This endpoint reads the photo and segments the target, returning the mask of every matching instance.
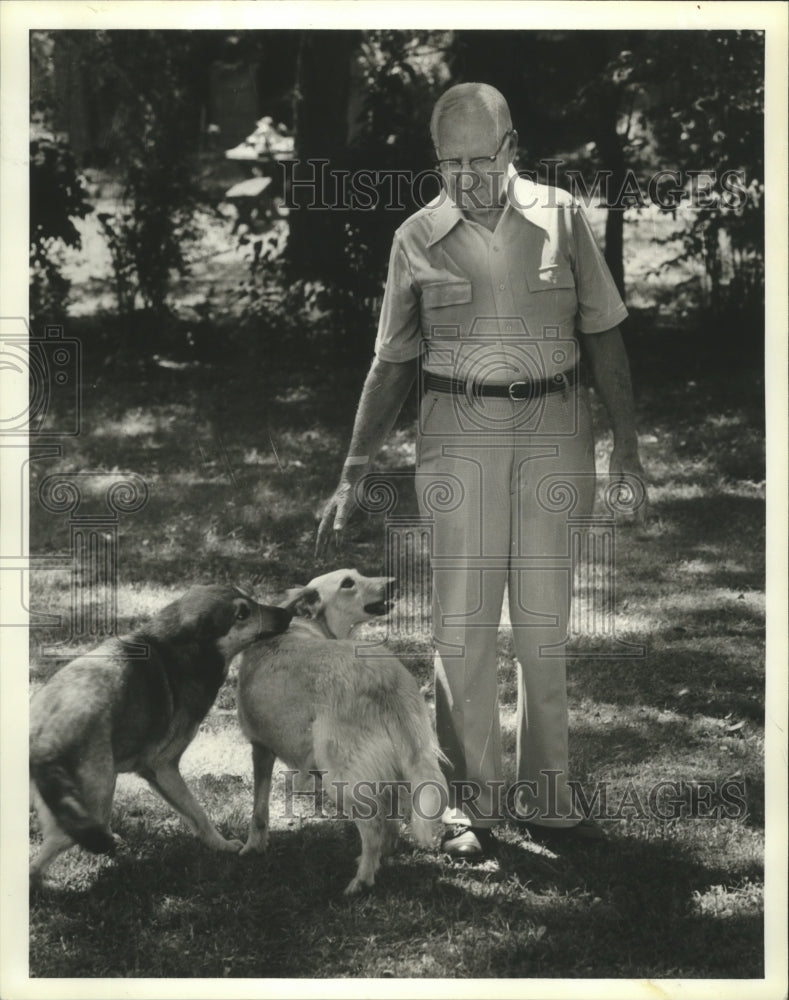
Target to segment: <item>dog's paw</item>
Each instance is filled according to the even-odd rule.
[[[353,878],[344,891],[344,895],[348,897],[357,896],[369,891],[373,888],[373,883],[366,881],[358,876]]]

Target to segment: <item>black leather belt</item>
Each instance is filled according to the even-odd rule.
[[[518,380],[508,384],[495,384],[465,381],[428,372],[424,372],[424,390],[450,393],[466,397],[487,397],[508,398],[514,401],[529,401],[545,395],[561,392],[565,393],[574,386],[577,380],[577,368],[573,368],[541,379]]]

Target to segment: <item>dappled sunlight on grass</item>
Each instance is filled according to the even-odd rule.
[[[95,429],[94,433],[96,437],[102,437],[115,435],[128,437],[151,436],[165,428],[165,424],[174,420],[174,416],[167,417],[155,415],[141,409],[137,409],[128,413],[120,421],[106,421]]]
[[[401,851],[383,866],[373,895],[350,906],[340,897],[358,849],[358,834],[348,823],[320,818],[311,799],[302,797],[287,811],[285,775],[277,764],[272,794],[272,837],[268,855],[242,859],[208,852],[145,783],[128,775],[119,780],[115,826],[126,844],[112,862],[71,851],[52,870],[60,888],[46,904],[32,906],[32,961],[37,975],[294,975],[294,957],[285,944],[299,940],[298,973],[308,976],[380,975],[391,966],[407,975],[751,976],[760,974],[760,886],[763,843],[764,595],[763,450],[756,402],[733,405],[729,387],[702,376],[648,387],[640,397],[639,426],[653,512],[646,527],[622,517],[616,522],[615,636],[594,634],[592,610],[601,602],[602,573],[590,568],[591,594],[577,593],[581,633],[569,637],[570,769],[588,792],[604,781],[616,803],[631,789],[644,803],[658,781],[698,782],[741,776],[747,785],[747,817],[667,820],[631,809],[606,822],[611,842],[604,848],[543,850],[513,825],[498,830],[501,857],[478,870],[449,864],[434,853],[414,850],[406,834]],[[98,374],[85,402],[84,430],[55,460],[31,464],[31,553],[68,554],[69,517],[44,513],[35,500],[39,480],[55,471],[123,469],[145,478],[151,495],[143,510],[119,517],[118,628],[129,631],[196,582],[242,582],[260,599],[271,599],[340,564],[376,575],[386,571],[383,516],[359,516],[347,531],[344,551],[314,556],[315,517],[333,488],[343,463],[358,385],[338,373],[338,386],[292,379],[264,396],[258,371],[225,365]],[[252,802],[250,750],[236,722],[236,667],[183,759],[184,776],[224,835],[244,839]],[[371,622],[356,634],[361,646],[387,642],[413,672],[427,700],[432,699],[432,648],[425,595],[402,595],[392,620]],[[32,630],[31,669],[34,685],[60,665],[41,650],[67,636],[72,581],[68,569],[31,573],[31,608],[63,615],[63,627]],[[515,778],[516,680],[511,628],[505,599],[498,648],[504,775]],[[406,407],[375,468],[388,472],[413,468],[415,411]],[[606,471],[611,443],[599,401],[594,399],[597,470]],[[643,657],[624,657],[616,638],[645,646]],[[100,925],[106,933],[101,945],[86,939],[83,927]],[[417,509],[408,486],[405,504]]]
[[[740,573],[747,572],[746,567],[740,563],[736,563],[725,559],[719,559],[717,563],[710,560],[693,559],[681,561],[677,567],[677,572],[704,576],[714,573],[724,572],[727,573]]]
[[[187,780],[198,782],[202,776],[216,774],[219,761],[224,772],[241,778],[245,781],[251,782],[252,769],[250,746],[240,733],[236,722],[234,710],[230,710],[228,715],[225,711],[216,710],[203,725],[194,742],[188,747],[183,756],[181,770]]]
[[[650,491],[650,500],[655,503],[668,499],[676,501],[697,499],[702,498],[709,494],[709,489],[697,483],[681,482],[671,480],[661,484],[657,483]]]
[[[748,912],[756,916],[762,912],[764,903],[764,887],[747,879],[741,884],[736,886],[716,885],[704,892],[695,891],[693,894],[692,911],[700,915],[712,916],[721,919],[725,919]]]

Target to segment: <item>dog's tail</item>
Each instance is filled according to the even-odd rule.
[[[442,814],[448,805],[448,790],[446,781],[439,765],[439,760],[447,760],[439,749],[425,710],[423,741],[418,753],[407,774],[410,792],[411,820],[411,830],[414,840],[422,847],[432,847],[440,828]]]
[[[421,846],[428,848],[433,845],[440,826],[441,817],[447,805],[448,799],[448,792],[445,779],[438,765],[436,755],[432,751],[422,757],[410,778],[411,796],[411,830],[415,841]]]
[[[83,800],[81,791],[73,778],[62,764],[51,762],[44,762],[31,765],[31,776],[42,799],[54,816],[60,827],[79,845],[94,853],[101,854],[113,853],[116,846],[115,841],[107,827],[90,813]]]

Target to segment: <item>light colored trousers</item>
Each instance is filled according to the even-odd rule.
[[[568,719],[565,662],[562,644],[567,635],[572,579],[568,566],[568,510],[555,502],[565,483],[579,495],[570,512],[574,516],[591,514],[594,493],[594,453],[590,416],[583,388],[545,396],[528,404],[507,399],[471,399],[430,391],[421,399],[417,454],[417,490],[421,514],[433,521],[433,632],[435,644],[436,719],[439,744],[450,761],[445,773],[450,786],[450,807],[476,826],[492,826],[512,811],[503,788],[497,680],[497,637],[506,583],[515,654],[518,661],[517,772],[517,813],[541,826],[571,826],[581,818],[573,810],[568,780]]]

